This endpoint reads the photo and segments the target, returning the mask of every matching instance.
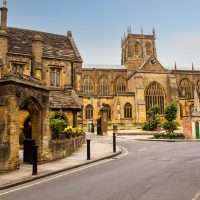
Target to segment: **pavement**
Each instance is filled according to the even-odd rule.
[[[116,149],[116,153],[113,153],[112,137],[111,135],[107,136],[98,136],[94,134],[88,133],[86,133],[86,138],[91,139],[91,159],[87,161],[87,147],[86,143],[82,145],[79,149],[68,157],[54,161],[38,165],[38,175],[32,175],[32,165],[23,163],[21,161],[20,169],[15,171],[4,174],[0,174],[0,190],[6,189],[12,187],[25,183],[41,178],[61,172],[76,168],[82,166],[95,162],[105,159],[107,159],[118,155],[122,153],[122,152],[121,148],[117,146]],[[20,152],[20,156],[24,153]]]

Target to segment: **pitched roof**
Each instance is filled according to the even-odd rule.
[[[107,69],[112,70],[126,70],[126,67],[123,65],[106,65],[92,64],[83,64],[82,68],[85,69],[96,69],[109,70]]]
[[[78,96],[74,90],[68,90],[64,91],[56,90],[51,90],[50,92],[49,103],[49,107],[55,109],[63,109],[80,110],[82,109],[82,105],[81,101],[80,101]]]
[[[8,52],[10,53],[21,54],[25,54],[32,55],[32,43],[35,36],[36,35],[40,35],[42,39],[43,47],[43,56],[46,57],[60,59],[70,60],[80,62],[82,62],[82,59],[79,53],[71,34],[67,36],[49,33],[30,30],[9,27],[7,28],[8,38]]]

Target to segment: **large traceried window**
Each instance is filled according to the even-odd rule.
[[[124,107],[124,117],[125,119],[129,119],[132,118],[132,105],[130,103],[126,103]]]
[[[91,78],[90,76],[86,76],[83,82],[83,94],[88,95],[90,95],[94,93],[94,82]]]
[[[89,104],[90,105],[87,105],[85,109],[86,119],[92,119],[93,117],[93,106]]]
[[[13,72],[16,73],[18,73],[23,74],[24,66],[24,64],[18,63],[11,63],[11,67]]]
[[[125,77],[124,79],[121,75],[120,77],[118,77],[115,83],[115,92],[119,92],[119,93],[127,91],[126,90],[126,82]]]
[[[146,55],[149,56],[152,54],[152,47],[151,43],[147,42],[149,43],[146,43],[145,47],[146,45]]]
[[[109,83],[108,79],[104,76],[103,75],[99,81],[98,86],[98,91],[99,95],[109,95]]]
[[[51,68],[50,71],[50,86],[55,87],[60,87],[61,85],[61,69],[59,68]]]
[[[150,84],[147,88],[145,92],[146,109],[146,113],[147,112],[149,111],[151,107],[156,105],[160,106],[160,113],[158,114],[164,114],[164,107],[165,95],[163,90],[159,83],[155,82],[154,82]]]
[[[185,78],[186,79],[182,79],[179,84],[179,97],[181,98],[192,99],[194,96],[194,90],[193,85],[189,80]]]

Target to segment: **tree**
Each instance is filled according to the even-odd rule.
[[[170,104],[170,105],[166,107],[164,112],[164,116],[166,120],[162,125],[162,126],[166,131],[167,129],[169,133],[173,133],[175,129],[176,131],[179,124],[177,124],[179,123],[175,121],[175,120],[177,116],[178,107],[176,103],[174,102]]]
[[[145,123],[142,128],[144,130],[152,131],[156,130],[160,122],[159,117],[158,119],[157,115],[160,111],[160,106],[156,105],[154,106],[153,106],[149,109],[148,114],[149,116],[149,120],[145,122]]]

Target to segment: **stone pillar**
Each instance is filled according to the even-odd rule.
[[[144,91],[145,91],[143,83],[143,78],[141,74],[137,74],[139,75],[135,76],[134,80],[136,84],[135,89],[135,101],[136,117],[136,122],[137,124],[141,124],[145,122],[146,120],[146,111],[145,96]]]
[[[101,135],[108,135],[107,130],[108,123],[107,120],[108,122],[107,117],[107,113],[108,111],[107,106],[106,108],[104,104],[101,106],[104,106],[100,109],[101,123]]]
[[[42,80],[42,62],[43,52],[42,41],[42,37],[39,35],[35,35],[32,45],[33,62],[33,76],[38,79],[41,80]]]
[[[77,127],[77,111],[73,111],[73,127]]]
[[[15,93],[12,93],[13,88],[11,87],[6,88],[5,86],[4,90],[8,92],[2,99],[4,105],[0,106],[0,136],[0,173],[7,172],[16,169],[18,169],[20,165],[19,154],[19,134],[20,130],[19,125],[19,113],[18,102]]]

